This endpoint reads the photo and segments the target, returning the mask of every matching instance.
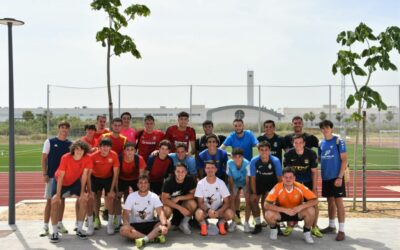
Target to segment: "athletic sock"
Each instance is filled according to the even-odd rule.
[[[310,228],[306,228],[304,225],[303,230],[304,234],[305,233],[310,231]]]
[[[78,221],[78,231],[81,232],[82,230],[83,225],[83,221]]]
[[[333,220],[329,219],[329,227],[334,228],[336,228],[335,222],[334,218]]]
[[[182,223],[188,223],[190,221],[191,217],[185,217],[182,219]]]
[[[46,230],[50,229],[49,228],[49,223],[44,223],[43,229],[44,228]]]
[[[276,229],[277,227],[276,223],[275,225],[270,225],[270,229]]]
[[[63,221],[59,221],[57,225],[60,227],[63,225],[62,222]]]
[[[87,217],[88,219],[88,226],[93,226],[94,222],[93,220],[93,216],[89,216]]]
[[[52,225],[53,233],[53,234],[57,234],[58,232],[58,228],[57,223],[56,225]]]
[[[259,217],[255,217],[255,219],[256,225],[262,224],[261,223],[261,218]]]
[[[236,210],[236,215],[239,219],[240,217],[240,210]]]
[[[121,215],[116,215],[117,221],[119,226],[120,224],[121,226]]]
[[[344,232],[344,224],[346,223],[339,223],[339,230],[340,232]]]
[[[149,241],[149,240],[148,236],[146,236],[143,238],[145,243],[148,243]]]
[[[114,220],[114,215],[110,215],[109,213],[108,221],[108,225],[112,225]]]

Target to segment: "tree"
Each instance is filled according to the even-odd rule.
[[[337,112],[335,117],[338,122],[340,122],[341,121],[343,117],[341,113],[339,112]]]
[[[390,123],[394,118],[394,115],[392,111],[388,111],[385,115],[386,120]]]
[[[369,117],[370,122],[373,123],[375,122],[376,118],[377,118],[375,114],[370,114]]]
[[[303,119],[307,122],[306,123],[310,120],[309,117],[310,119],[309,113],[304,113],[303,115]]]
[[[29,110],[27,110],[22,113],[22,117],[25,121],[29,121],[34,120],[35,117],[34,116],[33,112]]]
[[[315,121],[316,116],[313,112],[309,112],[309,119],[311,123],[312,126],[314,119]]]
[[[107,87],[109,106],[109,114],[110,128],[113,117],[113,105],[111,91],[111,75],[110,71],[111,47],[113,48],[114,55],[119,56],[124,53],[131,53],[136,58],[141,58],[141,53],[137,50],[136,45],[130,36],[120,33],[121,28],[128,26],[128,22],[135,19],[135,16],[146,16],[150,15],[150,11],[148,7],[144,5],[134,4],[128,6],[121,14],[120,10],[121,4],[120,0],[95,0],[91,3],[91,7],[95,10],[103,10],[108,14],[109,20],[109,27],[103,27],[102,30],[98,31],[96,35],[96,41],[101,43],[103,47],[107,47]]]
[[[320,111],[319,118],[321,121],[322,121],[326,119],[327,118],[327,114],[326,113],[322,111],[321,113]]]
[[[364,23],[360,23],[353,31],[343,31],[338,34],[336,42],[341,44],[344,48],[337,53],[337,59],[332,68],[333,75],[339,72],[344,75],[350,75],[355,90],[355,94],[349,94],[346,105],[348,109],[357,102],[357,112],[353,113],[351,117],[357,122],[356,139],[354,154],[354,170],[357,170],[358,150],[360,122],[365,122],[366,116],[365,106],[367,110],[375,105],[380,110],[386,110],[387,106],[383,101],[380,94],[369,86],[372,74],[379,68],[384,71],[397,70],[397,67],[390,61],[390,53],[394,48],[400,54],[400,28],[396,26],[389,27],[377,36],[373,34],[373,30]],[[366,192],[365,188],[366,180],[365,174],[366,160],[366,130],[363,125],[363,141],[362,158],[363,180],[363,211],[367,212],[366,203]],[[354,185],[353,210],[356,206],[356,185]],[[353,179],[356,184],[356,171],[354,171]],[[355,51],[354,48],[365,48],[361,51]],[[363,79],[363,85],[358,84]]]

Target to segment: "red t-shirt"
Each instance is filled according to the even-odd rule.
[[[116,137],[112,136],[112,132],[104,134],[103,133],[103,138],[108,138],[112,141],[112,145],[111,149],[117,153],[119,155],[123,153],[123,149],[126,142],[127,142],[127,138],[125,136],[121,135],[118,136],[120,137]]]
[[[104,129],[100,131],[96,131],[94,137],[96,140],[100,140],[100,139],[102,135],[110,132],[109,130],[105,128],[106,129]]]
[[[147,168],[146,168],[149,172],[149,178],[150,182],[162,182],[165,177],[169,174],[172,173],[174,168],[172,159],[168,156],[164,159],[163,160],[158,157],[160,156],[150,156],[148,161],[147,164]]]
[[[119,175],[119,179],[127,181],[137,180],[139,176],[139,173],[141,169],[146,169],[146,163],[143,158],[139,154],[139,170],[135,165],[135,160],[132,161],[128,163],[123,159],[122,159],[120,171]]]
[[[90,139],[86,136],[83,137],[82,136],[80,140],[86,143],[87,144],[88,144],[90,149],[97,146],[98,145],[98,141],[94,136],[92,140],[88,140]]]
[[[108,155],[104,158],[101,154],[101,151],[98,151],[92,154],[91,157],[93,164],[93,166],[92,175],[98,178],[107,178],[112,177],[113,173],[113,168],[118,168],[119,166],[119,162],[117,154],[113,151],[111,150]]]
[[[159,147],[159,143],[163,138],[165,134],[162,131],[158,130],[153,130],[152,133],[148,133],[144,131],[137,135],[141,137],[138,137],[138,154],[142,156],[146,163],[149,157],[149,156],[153,151],[158,149]]]
[[[176,148],[175,147],[177,143],[185,143],[188,149],[190,144],[189,142],[191,141],[195,141],[196,137],[195,131],[193,128],[189,127],[186,128],[184,132],[179,130],[177,125],[175,125],[168,127],[168,128],[165,135],[165,139],[168,139],[171,143],[172,145],[171,152],[175,152]]]
[[[126,137],[128,142],[136,143],[136,139],[137,133],[135,129],[134,128],[130,128],[126,129],[121,128],[120,133],[122,135]]]
[[[70,153],[66,153],[66,154],[62,156],[59,167],[56,172],[55,175],[57,181],[61,171],[65,172],[62,185],[63,186],[65,187],[70,186],[74,183],[79,179],[80,179],[82,175],[85,168],[90,169],[92,169],[93,165],[92,161],[89,155],[85,155],[79,160],[75,160],[71,154]]]

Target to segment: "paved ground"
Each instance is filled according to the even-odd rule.
[[[79,240],[72,233],[74,222],[70,221],[65,222],[67,228],[71,230],[70,234],[64,235],[59,243],[55,244],[50,243],[47,237],[42,238],[38,237],[42,224],[40,221],[19,221],[16,225],[11,227],[6,224],[3,220],[0,224],[0,249],[71,249],[75,250],[80,249],[135,249],[133,242],[124,239],[118,235],[108,236],[105,232],[106,228],[103,226],[100,231],[96,231],[96,235],[87,240]],[[204,237],[200,236],[198,230],[194,230],[191,236],[186,236],[177,231],[169,232],[166,245],[154,244],[149,244],[144,249],[158,249],[162,248],[177,249],[245,249],[310,249],[310,246],[303,241],[302,234],[299,228],[289,237],[280,237],[275,242],[268,239],[269,229],[264,228],[262,233],[254,236],[250,234],[243,233],[241,226],[238,231],[224,236],[210,236]],[[400,219],[349,219],[346,223],[346,231],[347,237],[345,241],[341,242],[336,242],[333,235],[327,235],[321,239],[315,239],[315,243],[311,248],[321,249],[400,249],[400,241],[398,235],[398,228],[400,224]],[[326,220],[321,220],[320,226],[325,227],[327,222]]]

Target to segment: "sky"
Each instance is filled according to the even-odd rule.
[[[341,77],[332,75],[331,67],[341,46],[335,42],[337,34],[344,30],[353,30],[360,22],[364,22],[373,29],[376,34],[393,25],[400,25],[400,1],[395,0],[331,1],[304,0],[300,1],[258,0],[215,0],[211,1],[191,0],[168,0],[122,1],[125,7],[130,3],[147,4],[152,14],[146,18],[138,17],[122,32],[133,37],[143,59],[136,59],[128,54],[111,58],[111,77],[113,86],[122,85],[119,92],[117,87],[112,87],[114,104],[118,106],[118,95],[120,91],[121,107],[187,107],[190,102],[189,85],[206,85],[192,87],[192,103],[212,107],[235,104],[246,104],[246,75],[248,70],[254,70],[254,84],[268,86],[326,85],[322,87],[308,88],[286,87],[261,87],[261,105],[276,109],[284,107],[319,107],[328,103],[328,85],[340,85]],[[0,18],[11,17],[24,21],[26,25],[13,28],[14,60],[15,107],[46,107],[47,85],[50,85],[50,107],[107,107],[106,84],[106,49],[94,40],[96,32],[109,23],[104,12],[91,10],[90,1],[76,0],[1,0]],[[392,85],[392,87],[377,87],[387,104],[398,106],[400,73],[396,72],[378,72],[373,75],[371,85]],[[0,107],[8,106],[8,50],[6,26],[0,26]],[[332,103],[340,105],[340,88],[332,87]],[[400,55],[392,52],[392,61],[400,68]],[[255,106],[259,103],[257,86],[255,92]],[[142,85],[148,87],[129,87],[125,85]],[[88,89],[73,89],[82,87],[99,87]],[[226,84],[231,87],[212,87]],[[353,88],[346,88],[347,96]],[[351,84],[350,79],[346,79],[346,84]]]

